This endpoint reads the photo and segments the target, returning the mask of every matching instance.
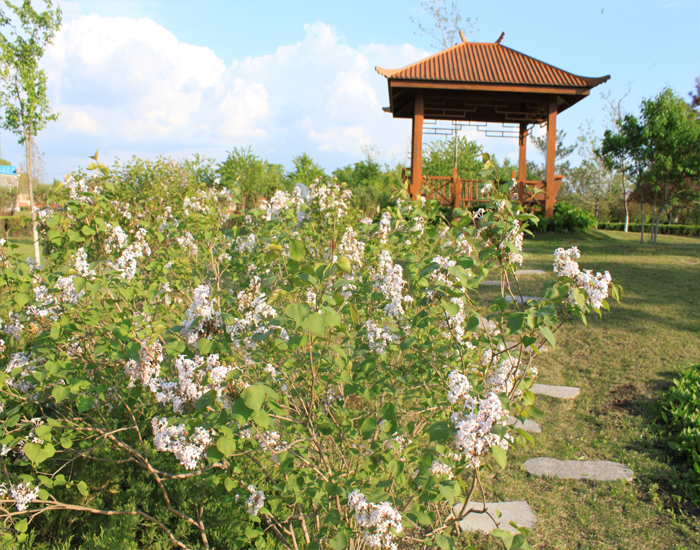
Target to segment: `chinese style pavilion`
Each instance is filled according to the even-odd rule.
[[[517,133],[519,140],[519,168],[517,176],[517,198],[525,205],[543,208],[545,217],[551,217],[562,177],[554,174],[556,142],[556,116],[587,96],[592,88],[609,80],[609,76],[595,78],[578,76],[557,68],[502,45],[503,33],[496,43],[468,43],[461,32],[462,42],[436,54],[403,68],[391,70],[376,67],[377,72],[387,78],[390,104],[385,110],[392,113],[394,118],[409,118],[413,119],[409,193],[413,196],[420,195],[422,189],[434,190],[441,180],[449,180],[449,189],[439,194],[441,201],[454,207],[465,205],[477,199],[475,182],[458,179],[455,169],[451,178],[430,176],[424,177],[421,168],[424,119],[517,125]],[[544,181],[526,181],[526,139],[535,124],[547,124],[546,176]],[[545,192],[530,196],[526,186],[540,189]]]

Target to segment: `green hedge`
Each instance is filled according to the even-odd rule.
[[[700,225],[659,224],[659,233],[663,234],[693,236],[700,236]],[[598,224],[598,230],[603,230],[624,231],[624,222],[602,222]],[[628,229],[631,232],[641,232],[641,223],[630,223]],[[645,232],[651,232],[651,223],[645,223],[644,228]]]
[[[688,462],[688,472],[682,476],[684,494],[687,498],[695,503],[700,504],[700,362],[681,373],[680,377],[674,380],[673,385],[663,396],[661,402],[661,418],[668,427],[668,446]]]
[[[0,216],[0,235],[6,238],[10,236],[18,237],[21,236],[25,236],[31,232],[31,216],[30,212],[19,212],[12,216]]]
[[[554,207],[553,216],[549,218],[540,218],[539,225],[533,230],[541,232],[557,232],[572,233],[589,231],[596,228],[596,220],[594,215],[585,210],[564,201],[555,203]]]

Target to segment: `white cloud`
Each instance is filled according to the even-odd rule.
[[[405,159],[409,121],[394,119],[380,108],[388,103],[386,79],[376,73],[373,66],[402,67],[427,54],[409,45],[396,46],[371,44],[355,48],[348,46],[331,26],[321,22],[305,25],[305,38],[297,43],[280,46],[272,54],[233,61],[228,67],[211,49],[181,42],[175,35],[149,18],[107,17],[84,13],[65,23],[43,60],[48,74],[51,105],[63,115],[42,133],[41,140],[49,161],[62,170],[71,171],[77,149],[91,151],[100,146],[105,161],[117,155],[175,155],[198,150],[222,160],[233,146],[253,146],[254,151],[275,154],[271,160],[288,164],[293,156],[306,151],[329,167],[359,160],[363,146],[376,145],[385,161]],[[67,151],[63,135],[71,131],[73,151]]]

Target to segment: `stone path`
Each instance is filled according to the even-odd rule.
[[[498,528],[508,531],[514,534],[520,533],[508,523],[512,521],[519,526],[531,529],[535,526],[537,519],[533,511],[526,501],[513,501],[511,502],[503,502],[487,503],[486,506],[487,513],[479,513],[471,511],[465,517],[459,524],[462,529],[466,531],[472,531],[477,530],[489,534],[493,529]],[[469,509],[483,510],[483,503],[479,503],[472,502]],[[462,504],[457,504],[454,509],[458,514],[462,508]],[[501,517],[499,518],[496,510],[501,511]]]
[[[526,419],[524,423],[514,417],[510,416],[509,417],[506,425],[514,425],[515,428],[520,428],[530,433],[541,433],[541,429],[538,423],[530,418]]]
[[[524,270],[520,270],[516,271],[516,276],[527,275],[545,275],[547,272],[543,270],[535,269],[526,269]]]
[[[518,303],[528,302],[531,300],[538,301],[542,298],[538,296],[516,296],[515,299]],[[511,303],[513,302],[513,298],[509,295],[505,297],[506,302]]]
[[[533,384],[530,390],[532,393],[542,395],[563,399],[572,399],[576,397],[580,394],[580,388],[574,387],[550,385],[538,384]]]
[[[591,480],[604,481],[613,481],[621,479],[631,481],[634,476],[633,471],[627,466],[612,461],[591,461],[561,460],[543,457],[526,460],[522,467],[532,475],[557,477],[563,479]]]
[[[500,281],[495,281],[485,280],[480,283],[480,284],[486,286],[499,286],[501,285]]]

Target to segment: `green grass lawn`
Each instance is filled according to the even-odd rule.
[[[659,235],[658,245],[639,244],[639,234],[601,231],[589,234],[543,234],[525,242],[526,268],[547,270],[547,276],[521,277],[524,295],[539,295],[552,267],[552,253],[555,248],[577,245],[583,254],[579,261],[582,269],[609,270],[614,281],[624,287],[622,304],[611,305],[611,313],[589,317],[589,327],[573,320],[558,335],[557,348],[538,357],[539,383],[578,386],[582,393],[572,402],[537,396],[537,405],[546,415],[540,422],[542,434],[535,434],[535,446],[513,448],[506,471],[496,473],[489,482],[490,501],[527,500],[539,519],[530,539],[533,549],[700,549],[700,511],[674,497],[674,483],[685,466],[670,455],[663,432],[652,424],[657,415],[659,396],[679,371],[700,359],[700,238]],[[539,456],[578,460],[611,460],[628,465],[635,472],[634,482],[602,482],[565,480],[532,477],[520,467],[526,459]],[[463,548],[494,548],[493,538],[467,534],[459,541]],[[485,286],[482,293],[494,297],[499,289]]]
[[[28,257],[34,257],[33,238],[29,237],[18,237],[16,238],[9,238],[7,243],[19,245],[17,246],[19,247],[9,252],[18,254],[22,260],[26,259]]]

